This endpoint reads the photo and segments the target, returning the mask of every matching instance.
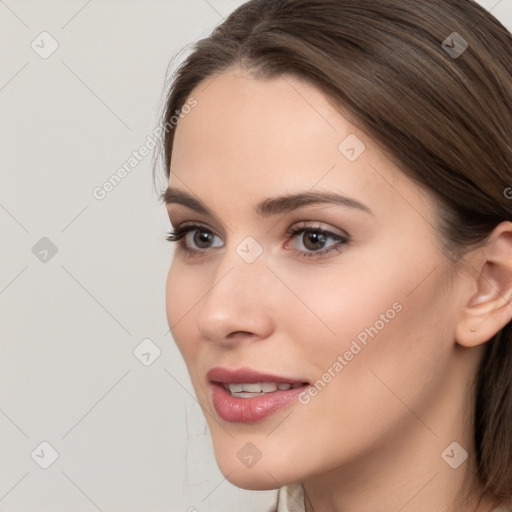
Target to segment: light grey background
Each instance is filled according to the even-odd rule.
[[[100,201],[92,195],[148,140],[158,121],[167,67],[172,57],[186,45],[209,33],[241,0],[154,0],[148,1],[80,0],[56,1],[0,0],[0,368],[0,510],[6,512],[220,511],[237,510],[248,512],[266,510],[275,498],[275,491],[262,493],[239,490],[225,480],[216,466],[201,410],[196,403],[185,367],[168,331],[164,300],[165,281],[172,254],[172,246],[163,240],[170,225],[153,187],[151,155],[141,160],[121,182]],[[482,4],[512,30],[512,0],[481,0]],[[52,447],[59,456],[46,470],[41,467],[52,462]],[[48,241],[39,241],[46,236],[58,250],[54,256]],[[56,52],[42,59],[53,45],[58,44]],[[140,350],[142,362],[133,352],[146,339]]]

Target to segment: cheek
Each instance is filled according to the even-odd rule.
[[[334,306],[332,301],[325,301],[324,320],[336,332],[336,336],[323,336],[322,350],[317,346],[308,349],[318,369],[318,378],[330,381],[319,395],[323,394],[322,402],[339,403],[339,411],[344,418],[349,411],[356,424],[356,418],[367,419],[370,410],[392,422],[393,404],[407,403],[419,409],[434,395],[445,380],[454,345],[453,340],[454,313],[450,308],[450,298],[441,293],[442,285],[439,274],[415,288],[418,278],[402,273],[402,279],[387,278],[387,282],[377,283],[379,292],[361,287],[348,296],[339,296]],[[335,374],[336,378],[330,378],[329,369]],[[355,432],[363,426],[354,424]]]
[[[397,247],[378,246],[371,252],[365,249],[358,252],[346,253],[341,265],[327,266],[323,269],[314,269],[302,272],[300,279],[295,278],[293,288],[296,294],[308,307],[309,313],[304,307],[302,315],[316,316],[319,332],[326,334],[326,340],[330,332],[333,339],[344,340],[355,337],[372,326],[376,326],[379,332],[386,332],[389,326],[398,322],[406,317],[415,317],[414,321],[420,321],[440,304],[439,290],[441,286],[441,272],[438,266],[438,256],[432,247],[421,246],[423,253],[396,245]],[[301,306],[297,301],[296,311]]]
[[[308,307],[298,303],[293,307],[294,315],[301,320],[295,323],[293,338],[300,341],[301,357],[308,361],[312,373],[309,377],[327,382],[325,387],[334,388],[340,387],[361,390],[367,405],[374,400],[374,389],[386,385],[379,381],[379,377],[395,391],[401,391],[403,399],[417,400],[421,394],[429,392],[434,379],[440,380],[453,348],[454,313],[450,308],[451,299],[441,292],[443,276],[437,271],[423,281],[424,276],[433,266],[431,261],[419,266],[388,268],[389,272],[341,273],[339,278],[332,279],[333,272],[315,281],[308,281],[306,275],[292,288]],[[349,403],[355,395],[351,392],[347,395]]]
[[[346,355],[352,359],[354,354],[369,345],[371,341],[382,337],[389,330],[391,325],[398,323],[404,314],[405,293],[403,284],[399,285],[396,279],[383,278],[382,273],[375,277],[366,272],[344,272],[342,268],[338,272],[326,268],[324,273],[309,276],[305,274],[291,286],[299,300],[293,299],[286,301],[288,314],[301,321],[288,322],[288,326],[295,325],[298,331],[292,339],[302,340],[303,347],[309,354],[308,361],[315,361],[315,366],[324,371],[335,361],[336,357],[352,349],[352,353]],[[354,342],[361,346],[359,350]]]

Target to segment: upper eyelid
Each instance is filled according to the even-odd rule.
[[[209,225],[202,221],[195,221],[186,221],[175,223],[170,221],[172,226],[176,229],[199,227],[212,231],[217,233],[215,228],[213,228]],[[322,221],[312,220],[297,220],[291,223],[292,226],[298,224],[302,227],[313,229],[317,229],[327,231],[331,229],[338,229],[341,231],[345,231],[340,228],[332,228],[319,226],[315,226],[307,225],[309,223],[328,224]]]
[[[179,222],[173,223],[169,216],[169,218],[170,222],[173,228],[176,229],[184,227],[187,227],[198,226],[202,228],[207,229],[211,231],[220,236],[219,231],[202,221],[196,220],[190,220]]]

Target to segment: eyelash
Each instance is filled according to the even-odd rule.
[[[325,230],[302,224],[300,226],[288,229],[286,234],[293,238],[298,235],[304,233],[319,233],[340,243],[332,245],[326,249],[315,251],[296,251],[300,257],[320,257],[333,251],[340,252],[349,241],[348,237],[335,234]],[[179,247],[187,257],[203,257],[208,255],[211,250],[205,249],[191,249],[185,245],[185,237],[189,232],[200,231],[212,236],[216,236],[214,232],[206,227],[198,224],[180,225],[167,234],[166,240],[173,243],[177,242]]]

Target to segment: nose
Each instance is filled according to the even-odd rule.
[[[198,329],[205,338],[222,345],[232,345],[243,340],[254,340],[263,339],[269,336],[274,328],[273,313],[275,309],[272,299],[276,295],[271,293],[276,284],[276,278],[267,267],[263,255],[251,263],[246,262],[235,250],[231,249],[226,251],[216,269],[212,281],[208,283],[208,289],[198,306],[196,320]]]

